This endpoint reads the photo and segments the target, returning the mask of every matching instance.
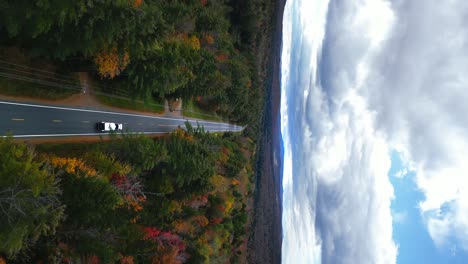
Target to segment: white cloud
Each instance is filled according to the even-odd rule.
[[[360,92],[366,98],[372,110],[377,113],[378,129],[388,134],[389,144],[405,149],[408,159],[412,164],[416,172],[417,185],[425,195],[425,199],[420,203],[421,212],[426,222],[429,233],[438,247],[448,246],[449,241],[460,245],[464,250],[468,251],[468,164],[466,160],[468,153],[468,78],[466,74],[468,70],[468,2],[463,0],[440,1],[430,0],[401,1],[392,1],[397,20],[390,39],[386,41],[381,53],[373,58],[373,70]]]
[[[392,214],[393,218],[393,222],[399,224],[405,224],[407,220],[408,216],[408,213],[406,211],[402,211],[400,212],[393,212]]]
[[[393,176],[397,178],[401,178],[405,177],[408,173],[409,172],[407,168],[404,168],[396,172]]]
[[[282,129],[285,148],[283,184],[283,234],[283,263],[312,263],[321,261],[325,263],[396,263],[397,248],[392,239],[392,219],[390,208],[393,190],[388,178],[390,166],[389,148],[382,134],[375,130],[375,113],[371,112],[364,97],[357,93],[369,74],[369,61],[385,39],[394,19],[388,3],[384,1],[347,1],[342,4],[332,2],[328,13],[324,1],[288,1],[286,12],[285,25],[283,67]],[[322,42],[324,30],[333,41],[323,43],[325,48],[340,49],[343,56],[333,61],[330,54],[323,56]],[[300,10],[301,4],[306,2],[315,9]],[[327,80],[321,70],[334,77]],[[328,17],[328,23],[324,26],[320,21]],[[356,32],[363,33],[362,37],[356,38]],[[328,61],[328,65],[323,65],[320,60]]]
[[[462,0],[437,1],[433,0],[356,0],[340,1],[288,0],[288,4],[306,2],[312,10],[291,14],[291,25],[284,27],[292,32],[283,44],[289,56],[283,57],[283,74],[282,129],[290,149],[285,166],[284,227],[283,259],[287,263],[301,263],[301,256],[311,256],[306,260],[320,260],[326,263],[392,263],[396,261],[397,248],[392,239],[392,219],[390,208],[393,191],[387,176],[390,165],[389,152],[394,149],[403,156],[405,169],[394,176],[403,176],[407,171],[415,172],[417,185],[426,197],[420,204],[421,215],[434,242],[438,247],[455,247],[459,250],[468,250],[468,136],[468,1]],[[304,35],[298,29],[310,22]],[[326,13],[326,25],[321,21]],[[394,215],[396,221],[402,218]]]

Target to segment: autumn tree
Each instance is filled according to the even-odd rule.
[[[128,52],[124,52],[121,54],[118,52],[116,46],[108,50],[102,50],[95,56],[94,61],[98,69],[98,71],[101,77],[111,79],[120,74],[126,67],[130,61]]]

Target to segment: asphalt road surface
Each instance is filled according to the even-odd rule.
[[[177,128],[178,126],[185,127],[186,119],[168,118],[120,112],[115,112],[77,108],[62,107],[45,105],[21,103],[5,101],[0,101],[0,136],[10,133],[15,137],[20,138],[52,137],[73,136],[84,136],[105,135],[107,132],[100,132],[96,130],[96,123],[101,122],[106,122],[123,123],[123,131],[151,134],[160,134],[169,132]],[[187,120],[196,127],[197,123],[204,127],[206,131],[214,132],[235,131],[242,131],[242,127],[225,123],[206,121]]]

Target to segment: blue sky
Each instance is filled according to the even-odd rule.
[[[398,152],[394,151],[392,154],[392,165],[389,172],[389,176],[395,192],[395,198],[392,203],[392,212],[394,213],[393,236],[399,247],[399,251],[397,259],[397,263],[406,264],[422,263],[441,264],[449,263],[456,264],[466,264],[468,261],[468,256],[466,252],[457,248],[455,244],[441,249],[436,247],[425,227],[419,208],[419,203],[424,200],[424,195],[418,188],[415,182],[415,172],[408,172],[397,177],[395,175],[406,169]],[[402,217],[395,222],[395,211]]]

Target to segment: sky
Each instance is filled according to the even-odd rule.
[[[468,17],[468,1],[462,0],[287,0],[283,19],[281,125],[284,148],[283,165],[283,230],[282,263],[468,263],[468,164],[465,160],[468,156]]]

